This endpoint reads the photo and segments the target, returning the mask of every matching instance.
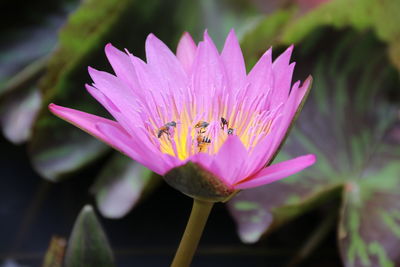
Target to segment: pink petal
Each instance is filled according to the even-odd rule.
[[[128,84],[133,90],[140,90],[138,80],[135,72],[134,67],[128,55],[121,51],[116,48],[110,43],[106,45],[105,50],[106,55],[109,61],[112,66],[114,71],[118,77]]]
[[[101,122],[96,123],[96,127],[100,133],[101,133],[113,142],[113,147],[120,151],[141,164],[158,174],[163,175],[174,166],[170,165],[171,161],[164,160],[164,158],[161,152],[157,153],[159,151],[152,150],[141,141],[143,140],[138,141],[137,139],[130,136],[121,131],[116,128]]]
[[[280,54],[273,63],[273,69],[274,73],[278,74],[280,73],[284,74],[288,67],[290,62],[291,55],[293,51],[294,47],[294,45],[290,45],[281,55]]]
[[[248,93],[249,97],[253,98],[265,93],[269,90],[271,90],[273,85],[272,64],[272,48],[266,51],[256,64],[252,69],[249,74],[247,78],[247,82],[249,85]]]
[[[298,109],[299,107],[299,106],[309,89],[313,80],[312,75],[308,76],[306,80],[304,81],[302,86],[298,89],[299,91],[297,97],[296,105]],[[297,109],[296,110],[297,112]]]
[[[209,170],[224,181],[227,185],[231,185],[239,178],[237,177],[242,177],[242,173],[247,156],[247,151],[245,147],[238,136],[234,135],[228,137],[214,158]]]
[[[295,63],[291,63],[286,69],[284,73],[276,73],[274,70],[274,90],[272,95],[271,96],[271,108],[273,108],[280,104],[285,102],[288,99],[291,86],[293,73],[295,65]]]
[[[219,53],[207,32],[205,32],[204,37],[204,41],[199,44],[196,55],[193,65],[193,88],[197,96],[202,96],[210,98],[210,92],[216,91],[221,92],[227,90],[224,69],[220,58]],[[209,109],[206,105],[205,110]],[[207,102],[203,104],[207,104]]]
[[[124,153],[124,148],[117,145],[116,141],[103,134],[96,126],[96,124],[101,123],[105,124],[119,132],[123,135],[127,135],[126,131],[120,126],[117,122],[100,117],[91,114],[76,110],[59,106],[54,104],[50,104],[49,109],[52,113],[86,132],[108,144],[118,150]]]
[[[168,88],[173,87],[174,89],[179,88],[185,88],[187,84],[187,75],[184,70],[181,64],[177,58],[165,44],[155,36],[153,34],[149,34],[146,40],[146,56],[148,65],[151,67],[153,71],[154,79],[158,79],[163,85],[164,88]]]
[[[112,99],[114,103],[118,105],[119,100],[126,100],[134,104],[136,103],[136,99],[132,89],[130,88],[117,77],[109,73],[103,71],[99,71],[91,67],[88,67],[89,74],[94,82],[94,86],[101,91],[111,99]]]
[[[278,105],[286,100],[289,95],[290,86],[292,78],[295,63],[289,65],[291,56],[294,46],[292,45],[286,49],[273,63],[272,70],[273,68],[274,84],[274,90],[272,98],[273,107],[274,106]]]
[[[138,109],[140,105],[130,89],[116,77],[108,73],[96,70],[89,67],[89,72],[92,78],[95,82],[95,88],[90,86],[87,86],[88,91],[104,106],[105,106],[110,113],[120,122],[125,129],[129,130],[131,125],[143,124],[139,118]],[[122,110],[124,112],[115,112],[118,110]]]
[[[105,95],[101,91],[96,88],[86,84],[86,89],[111,115],[115,118],[124,129],[130,133],[134,131],[131,126],[134,125],[138,126],[139,125],[143,125],[143,123],[139,116],[139,114],[135,112],[133,108],[131,108],[125,112],[121,112],[121,109],[117,106]],[[120,106],[123,107],[124,105]]]
[[[242,87],[246,78],[246,71],[245,64],[241,49],[239,43],[235,34],[234,30],[232,29],[229,34],[226,40],[221,56],[223,62],[225,67],[226,73],[230,82],[230,87],[236,91]]]
[[[314,164],[316,160],[315,155],[310,154],[302,156],[289,160],[275,164],[263,169],[250,179],[247,179],[235,185],[235,189],[244,189],[256,187],[264,185],[278,180],[294,174]]]
[[[282,112],[281,111],[282,116],[279,117],[275,123],[274,121],[274,126],[270,134],[270,146],[266,155],[266,162],[270,162],[272,157],[281,144],[285,137],[288,130],[292,123],[298,107],[296,104],[298,99],[298,89],[300,82],[296,82],[293,86],[292,91],[289,96],[288,100],[284,104]]]
[[[188,74],[191,73],[192,66],[195,56],[197,47],[195,43],[189,33],[185,32],[182,36],[179,42],[177,47],[177,51],[176,55],[178,59],[181,63],[184,69]]]

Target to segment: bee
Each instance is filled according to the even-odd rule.
[[[207,137],[200,134],[197,137],[197,145],[199,149],[199,151],[204,151],[211,142],[211,139]]]
[[[209,123],[205,121],[199,121],[194,127],[200,130],[197,132],[201,134],[204,133],[205,133],[206,129],[209,125]]]
[[[221,125],[220,123],[221,127],[222,131],[223,130],[226,124],[227,128],[228,126],[228,122],[225,118],[221,117]]]
[[[230,135],[232,135],[234,131],[234,129],[233,128],[229,128],[229,124],[227,120],[225,118],[221,117],[221,129],[224,130],[225,126],[229,129],[227,129],[227,134]]]
[[[164,133],[168,135],[170,135],[169,131],[171,127],[176,127],[176,122],[174,121],[170,121],[172,122],[169,122],[164,125],[158,129],[158,137],[159,139],[162,135]]]

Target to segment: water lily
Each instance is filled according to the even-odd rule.
[[[185,33],[179,42],[176,55],[161,41],[151,33],[146,40],[146,62],[126,51],[121,51],[108,44],[105,51],[116,75],[89,68],[89,73],[95,83],[86,86],[89,93],[106,108],[115,120],[111,120],[76,110],[51,104],[49,108],[53,113],[96,137],[162,176],[171,185],[194,199],[192,211],[183,237],[171,266],[176,267],[189,266],[214,202],[227,200],[240,190],[267,184],[295,173],[315,163],[315,155],[305,155],[269,166],[303,103],[311,84],[311,76],[302,85],[299,80],[291,86],[294,63],[290,63],[293,45],[272,62],[272,48],[267,51],[247,75],[243,56],[233,29],[227,37],[223,50],[220,54],[206,31],[203,40],[197,46],[189,34]]]
[[[208,197],[209,187],[218,189],[215,194],[224,198],[236,190],[260,186],[291,175],[313,164],[316,160],[313,155],[302,156],[266,167],[270,162],[283,140],[310,86],[311,76],[302,85],[299,80],[291,86],[295,63],[289,63],[293,47],[291,46],[272,62],[272,49],[267,50],[247,75],[244,60],[237,38],[232,29],[227,38],[223,49],[220,54],[206,31],[203,40],[197,46],[189,34],[185,33],[179,42],[176,55],[152,33],[146,39],[146,63],[127,51],[123,52],[107,43],[105,53],[114,70],[116,75],[94,69],[89,67],[89,74],[95,83],[86,86],[89,93],[108,110],[115,120],[111,120],[76,110],[51,104],[49,108],[54,114],[78,127],[101,140],[157,173],[166,177],[167,182],[189,195]],[[195,180],[185,176],[177,180],[176,170],[181,166],[188,166],[207,174],[206,189],[193,188],[190,184]],[[172,172],[174,178],[168,179]]]

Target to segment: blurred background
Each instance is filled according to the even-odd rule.
[[[105,116],[109,116],[101,106],[87,94],[83,84],[91,82],[86,66],[112,72],[104,53],[104,46],[109,42],[144,59],[144,44],[147,34],[154,33],[174,51],[182,32],[189,31],[197,43],[206,28],[220,50],[230,29],[234,28],[239,37],[248,69],[252,67],[260,56],[272,45],[274,58],[290,44],[295,44],[293,59],[296,63],[294,81],[303,80],[311,73],[314,79],[312,91],[302,113],[276,161],[307,153],[315,153],[318,159],[317,164],[301,173],[270,185],[242,192],[227,204],[217,204],[211,215],[192,266],[400,266],[400,89],[399,85],[400,53],[400,0],[208,0],[196,1],[174,0],[159,1],[117,0],[38,0],[29,2],[16,0],[0,2],[0,124],[2,133],[0,139],[0,267],[34,266],[62,266],[65,257],[76,258],[75,248],[83,252],[85,266],[169,266],[185,227],[192,203],[190,199],[166,185],[161,178],[81,131],[50,114],[46,106],[51,102]],[[103,265],[89,261],[94,257],[100,259]],[[94,246],[99,252],[92,254]]]

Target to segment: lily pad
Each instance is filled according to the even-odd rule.
[[[105,165],[96,182],[93,186],[91,191],[95,196],[98,209],[103,216],[108,218],[117,219],[124,216],[141,200],[155,187],[161,182],[160,178],[149,170],[131,159],[119,153],[115,153],[110,161]]]
[[[400,255],[399,225],[400,177],[400,147],[399,84],[398,73],[388,62],[384,44],[378,42],[372,33],[357,34],[353,32],[333,32],[329,30],[319,34],[320,39],[310,44],[306,42],[299,50],[299,63],[304,62],[301,72],[312,73],[314,77],[313,89],[295,127],[278,157],[277,161],[305,153],[315,153],[318,160],[314,166],[296,175],[265,187],[244,191],[231,201],[230,209],[238,224],[239,234],[243,241],[254,242],[260,239],[270,226],[276,226],[303,212],[314,205],[322,204],[324,198],[337,195],[339,189],[343,189],[342,213],[339,228],[339,242],[343,261],[346,266],[394,266]]]
[[[115,266],[113,254],[105,234],[91,206],[87,205],[81,211],[76,221],[69,239],[65,259],[65,267],[78,267],[80,266],[85,267],[110,267]]]

